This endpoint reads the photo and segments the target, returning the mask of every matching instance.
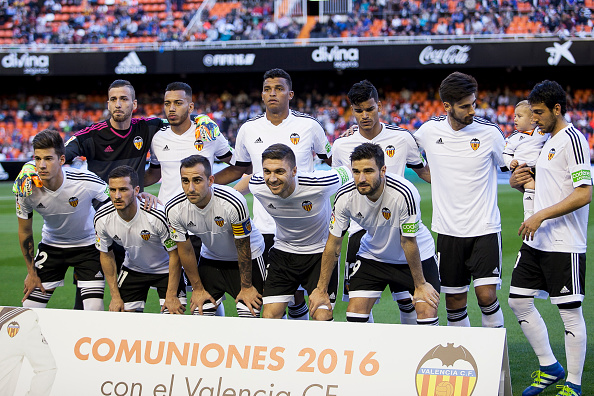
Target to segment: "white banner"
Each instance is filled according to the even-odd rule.
[[[505,329],[436,327],[372,324],[207,317],[36,309],[41,330],[55,360],[55,379],[50,393],[35,393],[35,395],[200,396],[317,396],[378,395],[430,396],[511,395]],[[24,322],[27,312],[6,321],[0,331],[0,358],[8,343],[26,341]],[[18,379],[15,395],[26,395],[35,376],[27,355]],[[8,371],[0,372],[0,386]]]

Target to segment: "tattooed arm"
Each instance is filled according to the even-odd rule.
[[[257,316],[254,310],[255,309],[259,310],[262,302],[262,296],[252,284],[252,263],[250,241],[250,236],[239,239],[235,239],[235,243],[238,255],[238,261],[241,283],[241,290],[236,299],[236,302],[241,301],[245,304],[252,314],[253,316]]]
[[[34,263],[34,245],[32,223],[33,225],[33,218],[27,219],[18,218],[18,230],[19,242],[26,265],[28,274],[24,282],[24,297],[22,301],[24,302],[34,289],[38,288],[45,293],[45,290],[42,285],[39,277],[38,277]]]

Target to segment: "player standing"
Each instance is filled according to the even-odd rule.
[[[582,309],[584,296],[589,205],[592,198],[592,183],[588,144],[583,134],[564,118],[567,105],[565,92],[558,83],[547,80],[535,85],[528,98],[533,115],[532,119],[540,129],[550,137],[543,147],[536,163],[534,215],[524,221],[519,230],[524,242],[520,250],[512,275],[509,304],[517,318],[521,328],[537,356],[541,367],[533,373],[534,382],[521,394],[527,396],[539,394],[548,386],[564,378],[565,372],[553,354],[549,342],[546,324],[534,305],[534,297],[543,298],[550,296],[551,302],[557,306],[565,327],[565,346],[567,362],[567,376],[565,384],[556,386],[560,389],[558,396],[581,396],[581,380],[586,354],[587,334]],[[530,168],[522,164],[516,172],[529,172]]]
[[[449,326],[470,326],[467,310],[467,295],[472,277],[479,306],[482,313],[482,326],[487,327],[503,327],[504,319],[495,290],[501,287],[501,223],[497,200],[497,167],[505,167],[502,155],[504,147],[503,134],[497,125],[475,116],[477,85],[474,77],[455,71],[442,81],[439,91],[447,115],[433,118],[423,124],[414,135],[418,145],[425,151],[431,170],[433,215],[432,230],[438,234],[437,247],[442,290],[446,295],[446,307]]]

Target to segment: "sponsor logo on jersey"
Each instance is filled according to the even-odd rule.
[[[7,326],[7,332],[9,336],[9,337],[13,338],[19,332],[20,328],[20,326],[18,322],[14,321]]]
[[[170,235],[172,239],[178,239],[179,236],[176,230],[170,225],[168,226]]]
[[[311,201],[310,201],[307,200],[302,202],[302,208],[305,210],[309,212],[312,209],[313,205]]]
[[[251,222],[249,218],[242,222],[243,223],[232,224],[232,230],[234,235],[237,236],[242,236],[249,235],[252,229]]]
[[[549,161],[552,160],[555,155],[556,152],[554,148],[553,148],[549,151],[548,155],[548,159]]]
[[[262,139],[259,137],[255,140],[254,144],[255,143],[264,143]]]
[[[215,223],[220,227],[223,227],[224,223],[224,219],[222,217],[218,216],[217,215],[214,219]]]
[[[119,236],[116,234],[113,238],[114,241],[118,241],[121,240]]]
[[[45,209],[46,207],[41,203],[39,203],[36,207],[36,208],[41,209]]]
[[[165,145],[165,148],[164,146],[163,151],[170,151],[169,147],[167,146],[169,145]]]
[[[520,136],[519,140],[521,141],[522,140],[526,138],[525,136]]]
[[[336,222],[336,220],[334,212],[332,212],[330,221],[329,225],[329,229],[332,230],[333,230]]]
[[[186,225],[189,227],[195,227],[195,224],[191,221]]]
[[[300,136],[296,133],[292,133],[290,136],[290,139],[293,144],[296,145],[298,144],[300,140]]]
[[[267,207],[271,209],[276,209],[276,208],[271,202]]]
[[[475,138],[473,138],[470,142],[470,144],[471,148],[475,151],[480,147],[480,143],[479,139]]]
[[[95,233],[95,244],[97,248],[99,248],[101,243],[101,238],[97,235],[99,234]]]
[[[574,183],[578,182],[582,180],[590,180],[591,178],[591,171],[582,169],[572,173],[572,179]]]
[[[471,396],[476,386],[478,378],[478,368],[475,360],[471,353],[462,345],[455,347],[453,343],[448,343],[445,347],[441,344],[434,347],[426,353],[419,363],[416,372],[415,384],[416,383],[417,396],[441,395],[448,396],[458,395],[463,396]]]
[[[174,241],[170,238],[167,238],[163,244],[167,249],[170,249],[177,245],[175,241]]]
[[[109,152],[107,153],[114,152],[114,150],[110,147],[112,146],[107,146],[104,151],[105,152]]]
[[[388,156],[388,157],[392,158],[394,156],[395,152],[395,147],[392,145],[390,145],[386,147],[385,151]]]
[[[196,126],[195,133],[196,139],[202,139],[208,141],[214,141],[220,135],[220,131],[218,125],[214,122],[207,116],[201,116],[196,119]]]
[[[327,154],[330,154],[331,153],[332,147],[330,143],[328,141],[325,146],[325,151],[326,149]]]
[[[201,140],[199,139],[194,142],[195,149],[196,148],[198,151],[202,151],[204,146],[204,142]]]
[[[119,62],[115,69],[115,74],[146,74],[147,70],[146,66],[144,66],[135,51],[131,51],[126,57]]]
[[[439,138],[436,142],[436,144],[444,144],[443,140],[441,139],[443,138]]]
[[[364,217],[363,216],[361,212],[358,212],[355,217],[360,219]]]
[[[142,137],[138,136],[136,136],[133,141],[134,145],[135,146],[137,150],[141,150],[141,149],[143,145],[143,141]]]
[[[148,241],[150,238],[150,232],[146,230],[142,230],[140,234],[143,240]]]
[[[388,208],[384,207],[383,209],[382,207],[382,214],[385,219],[388,220],[391,218],[391,212]]]
[[[406,223],[402,224],[402,229],[403,233],[411,234],[413,233],[417,233],[419,230],[419,223],[418,221],[414,223]]]
[[[71,197],[69,200],[69,204],[73,207],[77,207],[77,206],[79,202],[79,201],[77,197]]]
[[[349,179],[350,177],[349,173],[346,169],[342,167],[337,167],[339,168],[335,168],[338,174],[341,179],[341,184],[342,184],[346,183]]]

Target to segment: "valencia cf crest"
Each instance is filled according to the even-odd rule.
[[[150,238],[150,232],[146,230],[142,230],[140,234],[143,239],[143,240],[148,241]]]
[[[141,149],[143,145],[143,140],[140,136],[136,136],[133,141],[134,145],[135,146],[137,150],[141,150]]]
[[[214,219],[215,223],[220,227],[223,227],[224,223],[224,219],[222,217],[218,216],[217,215]]]
[[[69,204],[73,207],[77,207],[77,206],[79,202],[79,201],[77,197],[71,197],[69,200]]]
[[[549,151],[548,155],[548,159],[549,161],[552,160],[556,152],[554,148],[553,148]]]
[[[385,219],[388,220],[391,218],[391,212],[388,208],[384,207],[383,209],[382,207],[382,214]]]
[[[203,150],[204,144],[203,140],[199,139],[197,139],[194,143],[195,148],[199,151],[201,151]]]
[[[303,201],[302,204],[303,209],[309,212],[312,208],[313,206],[312,202],[308,201]]]
[[[292,133],[290,136],[290,139],[293,144],[296,145],[298,144],[300,140],[300,136],[296,133]]]
[[[479,148],[480,144],[480,143],[479,139],[475,138],[473,138],[470,142],[470,144],[471,148],[475,151]]]
[[[20,329],[20,325],[17,322],[13,321],[7,326],[7,330],[9,337],[13,338],[18,333]]]
[[[394,156],[395,152],[395,147],[392,145],[390,145],[386,147],[385,151],[387,156],[391,158]]]

